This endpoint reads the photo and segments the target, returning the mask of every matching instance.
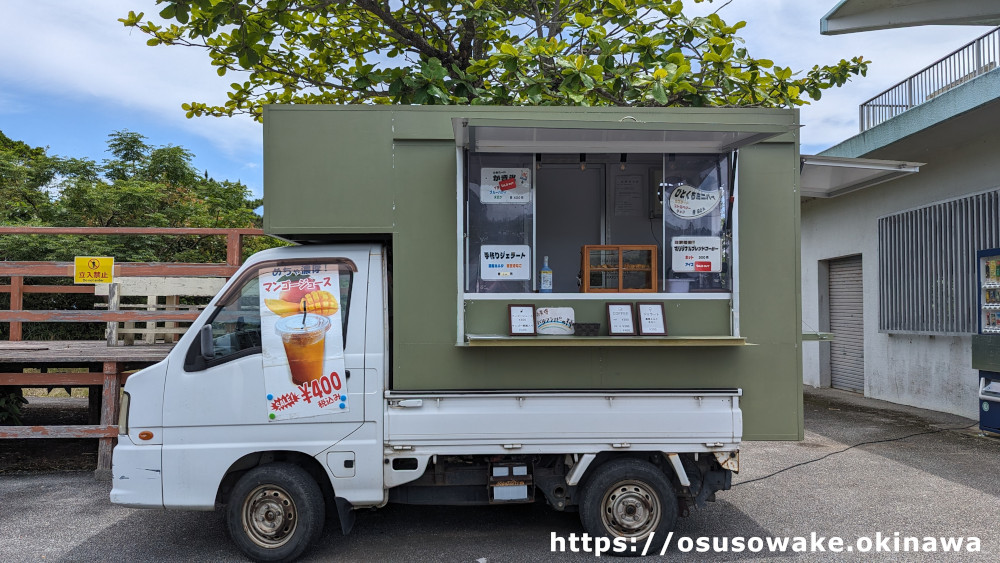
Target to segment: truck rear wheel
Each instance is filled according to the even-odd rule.
[[[670,482],[662,471],[649,462],[634,458],[622,458],[610,461],[598,467],[583,487],[579,509],[581,521],[587,533],[594,537],[617,538],[625,538],[624,551],[616,550],[613,554],[627,556],[641,555],[650,534],[654,534],[648,553],[656,554],[675,524],[678,513],[677,499]],[[620,542],[614,546],[623,546]]]
[[[287,463],[274,463],[259,466],[249,471],[238,480],[230,495],[226,510],[226,525],[231,538],[244,553],[254,560],[263,561],[290,561],[302,554],[321,534],[323,529],[325,509],[322,493],[316,481],[301,467]]]

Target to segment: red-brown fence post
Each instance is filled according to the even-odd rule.
[[[242,248],[241,249],[242,235],[238,232],[231,232],[226,235],[227,239],[227,265],[234,266],[239,266],[241,262]]]
[[[12,311],[21,310],[23,307],[23,278],[19,276],[11,276],[10,281],[10,305],[9,309]],[[9,341],[22,341],[22,323],[18,321],[11,321],[9,324]]]
[[[117,424],[119,403],[120,383],[119,364],[115,361],[105,361],[103,365],[104,378],[103,383],[101,418],[101,425],[106,427]],[[113,447],[115,438],[109,437],[101,437],[99,441],[96,475],[110,475]]]

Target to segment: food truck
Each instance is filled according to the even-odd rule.
[[[778,109],[268,106],[264,114],[264,231],[297,245],[263,251],[246,261],[161,363],[130,376],[125,386],[118,443],[114,451],[112,502],[130,506],[194,510],[223,508],[233,543],[255,560],[294,560],[320,535],[326,511],[337,514],[343,533],[350,531],[356,510],[400,503],[459,505],[545,502],[555,510],[579,512],[583,530],[623,555],[656,551],[678,518],[730,487],[742,440],[802,439],[798,112]]]

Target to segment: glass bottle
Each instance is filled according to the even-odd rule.
[[[543,261],[543,266],[540,272],[540,293],[552,293],[553,289],[553,272],[549,266],[548,261],[548,256],[544,256]]]

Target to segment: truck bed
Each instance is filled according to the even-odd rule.
[[[560,453],[571,445],[573,452],[582,453],[615,450],[667,450],[675,453],[738,450],[743,428],[739,399],[743,392],[738,389],[696,389],[671,391],[501,392],[476,393],[408,392],[386,392],[386,443],[393,449],[435,454],[518,453]]]

